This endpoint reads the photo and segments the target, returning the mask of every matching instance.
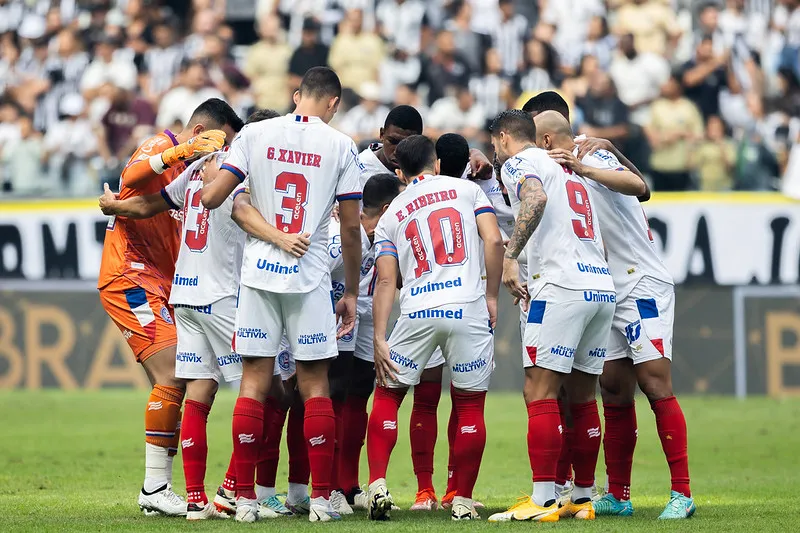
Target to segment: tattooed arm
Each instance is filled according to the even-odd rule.
[[[520,182],[518,193],[520,204],[513,233],[506,248],[503,264],[503,283],[516,300],[523,300],[527,301],[529,297],[526,286],[520,283],[519,276],[519,265],[517,259],[533,233],[538,226],[544,213],[547,201],[547,196],[539,179],[531,177]]]

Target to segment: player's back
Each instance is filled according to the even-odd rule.
[[[272,224],[285,233],[310,233],[311,244],[307,253],[301,258],[297,258],[268,243],[248,237],[242,272],[242,283],[253,288],[279,293],[301,293],[313,290],[322,283],[330,283],[327,250],[330,216],[334,200],[360,199],[358,156],[354,143],[350,138],[328,126],[320,118],[290,114],[285,116],[247,125],[234,142],[226,164],[236,168],[237,162],[245,162],[249,173],[251,200],[254,207]]]
[[[645,213],[637,198],[612,191],[603,185],[592,180],[586,180],[591,189],[594,207],[603,224],[603,237],[608,253],[608,263],[614,282],[618,299],[624,298],[642,277],[647,276],[669,283],[674,283],[671,276],[655,250],[653,239]],[[608,151],[600,150],[583,158],[583,164],[597,168],[602,168],[615,170],[622,167],[615,156]]]
[[[533,293],[546,284],[550,283],[564,288],[578,290],[588,289],[613,291],[614,287],[604,255],[603,243],[597,218],[592,206],[592,200],[585,180],[568,169],[554,162],[545,151],[537,148],[528,148],[506,161],[502,169],[502,178],[509,192],[515,214],[519,211],[519,188],[525,179],[539,179],[547,196],[547,204],[540,222],[527,244],[525,249],[529,272],[528,285]]]
[[[478,232],[476,216],[484,212],[493,212],[490,203],[478,186],[471,182],[451,177],[426,175],[416,178],[390,205],[382,217],[376,230],[376,244],[381,247],[377,255],[396,248],[403,285],[400,296],[401,312],[405,314],[449,304],[473,302],[486,293],[482,280],[483,264],[483,244]]]
[[[97,288],[103,288],[122,275],[152,292],[160,292],[168,298],[180,244],[181,214],[180,210],[170,210],[147,219],[133,219],[122,217],[112,217],[109,221],[106,232]],[[175,179],[186,166],[180,164],[153,178],[142,188],[134,189],[124,185],[125,170],[120,181],[119,199],[123,199],[157,193]],[[154,136],[141,145],[129,160],[128,165],[147,158],[177,144],[173,135],[167,131]]]
[[[182,175],[164,190],[170,202],[182,209],[184,221],[170,300],[170,304],[208,305],[228,296],[235,296],[238,290],[245,239],[245,234],[231,218],[234,196],[243,186],[225,200],[218,209],[209,210],[203,206],[200,200],[203,186],[201,171],[210,155],[192,163]],[[225,158],[221,152],[218,157]]]

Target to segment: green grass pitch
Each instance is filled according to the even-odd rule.
[[[246,525],[227,522],[187,523],[184,519],[146,518],[139,511],[135,499],[143,476],[142,416],[147,393],[140,391],[119,390],[98,392],[0,391],[0,531],[244,531],[360,531],[527,530],[534,528],[580,531],[704,531],[713,532],[798,531],[800,520],[800,399],[780,401],[756,397],[743,402],[732,399],[688,397],[681,399],[689,424],[691,474],[698,511],[695,517],[683,523],[660,523],[655,520],[666,502],[669,490],[669,477],[647,401],[639,401],[639,441],[635,457],[632,492],[635,514],[632,518],[600,518],[591,524],[573,520],[550,524],[451,523],[446,513],[414,514],[407,511],[394,513],[390,523],[369,523],[363,513],[334,524],[309,524],[306,519],[293,518]],[[490,394],[487,404],[488,442],[475,495],[489,507],[482,515],[502,509],[532,488],[525,442],[526,415],[519,393]],[[225,471],[231,447],[230,423],[234,394],[221,391],[209,421],[209,463],[206,489],[212,494]],[[416,489],[409,456],[407,420],[411,402],[406,400],[401,417],[400,438],[388,472],[389,486],[401,508],[409,507]],[[435,482],[441,496],[445,482],[447,396],[440,409],[440,436],[437,446]],[[284,448],[278,478],[278,491],[286,489],[286,456]],[[176,492],[183,493],[182,465],[175,461]],[[366,459],[362,459],[362,480],[366,480]]]

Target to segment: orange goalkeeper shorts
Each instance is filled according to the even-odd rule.
[[[146,359],[157,352],[178,344],[172,308],[165,297],[147,290],[124,277],[120,277],[99,290],[103,307],[122,333],[139,363],[143,363]]]

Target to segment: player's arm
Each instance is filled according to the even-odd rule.
[[[478,232],[484,244],[484,257],[487,280],[486,290],[487,304],[489,305],[492,328],[496,323],[496,305],[499,292],[499,287],[502,279],[504,246],[496,216],[493,210],[486,210],[476,216]]]
[[[136,196],[122,200],[118,199],[116,194],[111,191],[107,183],[104,186],[104,193],[99,199],[99,206],[104,215],[115,215],[135,219],[149,218],[159,213],[166,211],[172,207],[163,193],[159,193],[143,196]]]
[[[268,222],[258,210],[252,206],[249,192],[244,187],[235,191],[231,218],[241,229],[253,237],[276,246],[296,257],[302,257],[308,250],[310,243],[310,233],[298,234],[289,234],[282,232]]]
[[[210,130],[201,133],[184,143],[173,146],[168,146],[168,140],[162,140],[154,145],[153,149],[159,152],[146,158],[146,152],[142,152],[145,157],[135,157],[124,169],[121,176],[123,185],[136,189],[146,186],[152,179],[161,174],[169,168],[186,161],[195,159],[221,149],[225,142],[226,134],[220,130]]]
[[[649,200],[651,196],[650,190],[642,174],[639,170],[622,152],[618,150],[614,144],[607,140],[593,137],[588,138],[576,141],[579,147],[577,156],[579,160],[583,160],[584,156],[591,155],[601,149],[611,152],[619,161],[624,166],[638,177],[644,184],[645,190],[644,194],[637,196],[641,202],[645,202]]]
[[[631,171],[621,165],[617,165],[613,168],[599,168],[584,164],[570,151],[562,149],[549,150],[547,154],[558,163],[565,166],[582,177],[598,182],[612,190],[626,195],[639,197],[648,192],[644,181]]]
[[[513,296],[517,299],[528,300],[527,288],[520,284],[519,275],[519,264],[517,260],[534,231],[538,226],[544,213],[547,202],[547,197],[540,179],[530,174],[517,181],[517,195],[520,201],[519,209],[516,219],[514,230],[504,253],[503,270],[503,282]]]
[[[386,338],[387,327],[394,300],[396,287],[399,271],[399,267],[396,247],[390,241],[386,240],[376,243],[379,249],[375,267],[377,271],[377,278],[373,295],[373,321],[375,366],[377,385],[385,386],[388,379],[395,379],[396,366],[392,363]]]
[[[360,199],[353,200],[340,200],[339,204],[340,228],[340,233],[345,274],[345,293],[357,298],[359,287],[361,258],[361,249]]]

